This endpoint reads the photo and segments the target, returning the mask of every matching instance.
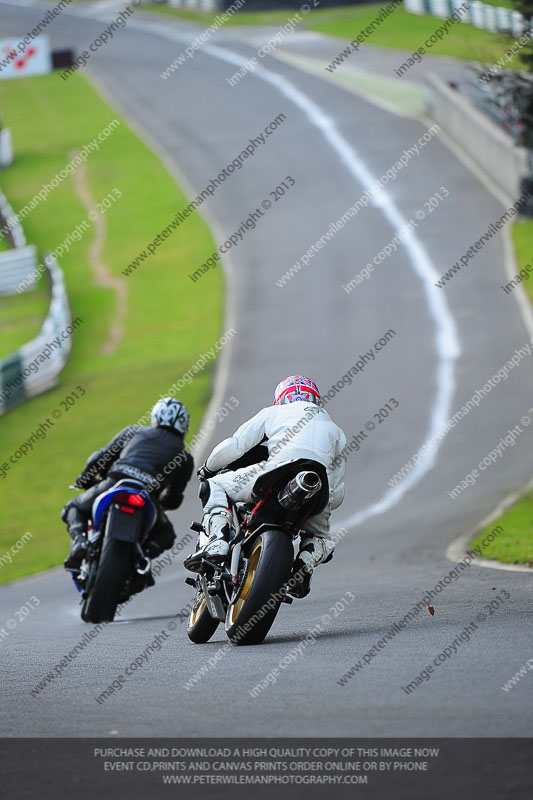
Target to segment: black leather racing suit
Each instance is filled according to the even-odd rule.
[[[98,474],[102,479],[72,500],[64,507],[61,516],[67,525],[70,536],[74,538],[87,529],[87,525],[95,498],[110,488],[121,478],[133,478],[144,483],[158,509],[158,517],[144,549],[149,558],[153,558],[173,545],[175,538],[173,527],[163,509],[176,509],[181,505],[185,488],[192,474],[194,464],[192,456],[184,447],[182,435],[173,429],[166,427],[149,427],[130,425],[123,429],[104,447],[90,456],[77,484],[88,487]]]

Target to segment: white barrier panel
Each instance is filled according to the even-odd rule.
[[[527,29],[527,25],[521,13],[515,10],[511,12],[511,30],[513,35],[519,38],[526,29]]]
[[[519,37],[528,26],[520,12],[503,7],[489,5],[478,0],[471,0],[469,11],[461,15],[461,22],[472,24],[476,27],[494,32],[511,32],[513,36]],[[448,17],[461,6],[466,0],[419,0],[404,0],[404,7],[407,12],[418,14],[429,14],[439,18]]]
[[[0,295],[12,295],[17,293],[17,287],[21,287],[20,291],[25,291],[34,288],[35,282],[38,275],[36,271],[37,263],[37,253],[35,245],[31,245],[24,247],[0,252]]]
[[[494,32],[498,31],[497,24],[496,7],[484,5],[485,15],[485,26],[489,31]]]
[[[409,13],[423,14],[427,13],[423,0],[404,0],[404,7]]]
[[[167,0],[167,5],[172,8],[183,8],[191,10],[197,10],[207,12],[215,12],[221,10],[221,4],[220,0]]]
[[[432,0],[432,12],[434,16],[441,18],[447,18],[450,14],[450,8],[448,0]]]
[[[0,220],[2,231],[2,235],[11,240],[14,247],[18,248],[26,246],[26,238],[22,226],[18,221],[12,208],[1,189],[0,190]]]
[[[485,26],[484,4],[478,0],[474,0],[470,5],[471,9],[471,16],[472,24],[482,30]]]
[[[13,163],[13,151],[11,135],[11,131],[9,128],[0,129],[0,167],[7,167]]]

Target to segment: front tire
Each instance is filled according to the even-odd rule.
[[[93,585],[89,591],[82,610],[82,620],[95,624],[113,621],[120,598],[126,581],[133,567],[134,547],[131,543],[119,540],[106,536],[103,545],[101,555]]]
[[[204,594],[202,590],[198,589],[193,606],[189,616],[187,631],[188,638],[195,644],[200,644],[208,642],[214,634],[219,624],[219,620],[213,618],[209,612]]]
[[[231,603],[227,611],[225,627],[228,638],[234,645],[249,645],[261,643],[268,633],[278,612],[281,602],[279,591],[288,580],[290,576],[294,558],[292,540],[287,534],[277,531],[266,531],[254,542],[249,557],[249,567],[244,586],[235,601]]]

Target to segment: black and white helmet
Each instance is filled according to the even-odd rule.
[[[179,401],[173,398],[166,397],[160,399],[155,405],[151,412],[151,426],[169,427],[174,429],[184,436],[185,436],[188,430],[190,422],[190,417],[187,409],[185,405]]]

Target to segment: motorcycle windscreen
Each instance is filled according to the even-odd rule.
[[[106,528],[106,536],[119,540],[132,543],[139,541],[141,534],[143,522],[143,516],[142,512],[135,511],[134,513],[129,513],[121,510],[120,506],[113,504],[109,513]]]

